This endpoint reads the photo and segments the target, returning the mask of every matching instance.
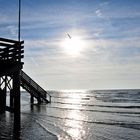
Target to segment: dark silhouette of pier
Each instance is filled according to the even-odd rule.
[[[34,101],[34,98],[36,98],[38,102],[38,104],[43,103],[41,102],[50,103],[51,101],[51,96],[42,88],[31,78],[22,70],[23,68],[24,62],[22,61],[24,57],[24,41],[18,41],[4,38],[0,38],[0,112],[10,111],[10,112],[14,113],[14,129],[15,131],[16,129],[15,133],[19,132],[17,130],[20,130],[20,95],[21,91],[20,90],[20,86],[28,92],[31,96],[31,103],[35,102]],[[7,92],[10,92],[10,104],[8,107],[6,103],[6,98]]]
[[[39,105],[40,104],[44,102],[46,103],[50,103],[51,101],[51,96],[40,86],[22,70],[24,64],[23,60],[24,56],[24,41],[20,41],[20,37],[21,15],[21,0],[18,0],[18,6],[19,4],[18,11],[18,40],[14,40],[5,38],[0,38],[0,114],[2,114],[6,112],[4,111],[8,111],[14,114],[13,136],[13,139],[20,139],[21,118],[20,114],[21,110],[20,103],[21,102],[20,95],[21,94],[20,87],[24,89],[30,94],[31,98],[30,97],[31,106],[33,106],[34,100],[35,97],[37,101]],[[7,106],[6,100],[7,92],[9,92],[10,97],[9,106]]]

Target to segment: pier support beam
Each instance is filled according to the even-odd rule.
[[[11,89],[10,92],[10,108],[13,108],[14,106],[14,98],[13,89]]]
[[[2,89],[0,89],[0,112],[5,112],[6,108],[6,88]]]
[[[18,71],[14,73],[13,76],[13,87],[14,101],[14,127],[16,130],[20,130],[20,76],[19,75],[20,71]]]
[[[31,94],[30,101],[30,103],[33,104],[34,102],[34,98]]]
[[[39,98],[37,100],[39,106],[41,103],[41,99]]]

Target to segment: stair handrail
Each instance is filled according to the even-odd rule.
[[[32,79],[22,70],[20,72],[20,76],[24,79],[34,88],[42,94],[44,98],[45,97],[47,100],[47,94],[49,98],[50,103],[51,101],[51,95],[40,86]]]

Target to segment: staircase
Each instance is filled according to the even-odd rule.
[[[47,103],[50,103],[51,101],[51,96],[41,87],[32,79],[23,71],[21,69],[20,74],[20,80],[21,80],[20,84],[22,87],[24,89],[31,94],[31,96],[35,97],[38,101],[40,103],[44,101]]]

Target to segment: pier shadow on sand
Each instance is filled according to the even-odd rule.
[[[25,115],[25,113],[23,116],[21,112],[21,118],[20,122],[22,123],[19,123],[19,118],[16,118],[19,116],[15,116],[15,118],[13,113],[5,112],[4,113],[0,113],[0,139],[3,140],[48,140],[56,140],[58,139],[57,136],[51,133],[44,128],[35,120],[34,120],[32,115],[30,115],[30,117]],[[32,105],[31,111],[33,111],[33,107],[34,108]]]

